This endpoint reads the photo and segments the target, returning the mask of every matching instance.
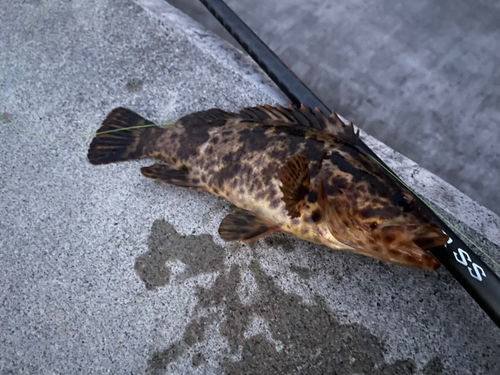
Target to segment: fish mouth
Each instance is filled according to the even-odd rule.
[[[419,231],[415,233],[415,237],[413,241],[415,244],[424,250],[428,250],[437,247],[445,245],[449,239],[449,237],[443,233],[443,231],[435,224],[431,224],[426,226]]]
[[[376,236],[380,238],[387,248],[394,249],[403,246],[414,245],[425,251],[437,247],[445,245],[449,238],[436,224],[428,224],[423,226],[411,225],[404,226],[398,225],[385,226],[376,230],[378,232]]]
[[[379,228],[372,231],[372,236],[374,240],[385,246],[387,250],[382,259],[391,263],[418,268],[426,270],[436,270],[440,265],[439,261],[427,250],[446,244],[449,239],[436,224],[425,224],[423,225],[390,225]]]

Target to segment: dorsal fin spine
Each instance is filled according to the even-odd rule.
[[[258,105],[254,107],[250,107],[242,109],[239,114],[245,119],[256,122],[279,121],[286,123],[306,126],[330,134],[341,141],[348,143],[352,145],[356,145],[359,138],[359,130],[355,132],[351,121],[347,126],[334,111],[328,116],[316,107],[314,110],[301,104],[300,108],[290,104],[287,110],[278,104],[274,107],[267,105],[262,106]]]

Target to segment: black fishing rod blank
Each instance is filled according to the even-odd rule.
[[[450,239],[447,244],[430,250],[446,269],[450,272],[494,322],[500,328],[500,279],[431,209],[417,197],[422,207],[440,226]],[[303,104],[311,108],[318,108],[327,115],[332,112],[273,52],[234,12],[223,0],[200,0],[243,48],[260,66],[290,100],[295,105]],[[387,166],[365,143],[360,140],[359,147],[393,173]]]

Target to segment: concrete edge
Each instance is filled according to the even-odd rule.
[[[175,32],[181,29],[183,35],[188,36],[195,46],[200,49],[204,53],[214,57],[226,67],[231,70],[243,72],[242,76],[250,83],[271,97],[275,97],[277,102],[284,104],[289,101],[286,97],[273,82],[248,55],[227,42],[221,39],[209,30],[205,29],[203,26],[186,14],[164,1],[158,0],[132,0],[139,6],[145,10],[150,17],[164,29]],[[185,28],[186,23],[190,28]]]

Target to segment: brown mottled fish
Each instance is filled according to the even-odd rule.
[[[238,114],[215,109],[194,113],[181,118],[173,126],[165,128],[155,126],[131,129],[98,135],[93,140],[88,151],[88,160],[95,165],[154,157],[162,162],[140,169],[144,176],[175,185],[211,193],[225,198],[238,207],[223,220],[219,229],[220,236],[227,241],[253,241],[278,231],[335,249],[351,251],[391,263],[424,269],[436,269],[440,263],[426,250],[445,244],[448,238],[435,223],[430,223],[411,192],[357,147],[358,137],[350,123],[347,127],[334,112],[329,118],[321,112],[304,107],[297,108],[266,105],[243,109]],[[126,108],[117,108],[110,113],[97,132],[154,124]]]

